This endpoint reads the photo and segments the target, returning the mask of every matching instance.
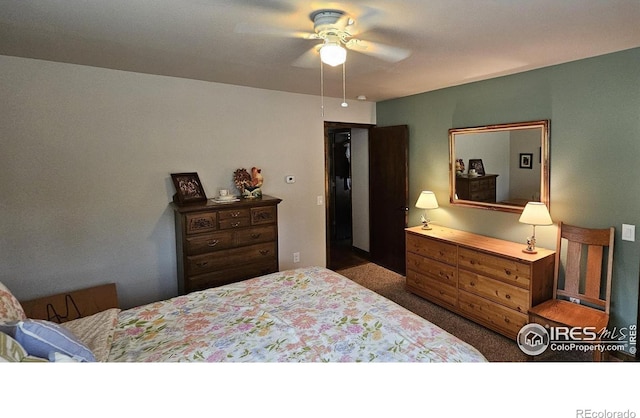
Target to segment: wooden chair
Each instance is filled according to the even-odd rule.
[[[533,307],[529,311],[529,322],[543,325],[571,327],[595,327],[597,333],[606,328],[609,322],[610,300],[613,260],[615,228],[601,229],[590,229],[573,226],[560,222],[558,228],[555,264],[553,298]],[[560,288],[561,256],[564,248],[566,253],[564,268],[564,283]],[[602,361],[602,352],[594,348],[593,353],[594,361]]]

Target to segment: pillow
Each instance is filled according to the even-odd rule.
[[[53,322],[42,320],[27,319],[17,324],[15,332],[15,338],[25,349],[29,355],[44,358],[49,358],[51,353],[58,352],[82,361],[92,362],[96,361],[94,356],[90,349],[85,345],[67,329]]]
[[[4,322],[8,322],[27,319],[24,311],[18,300],[15,297],[4,284],[0,281],[0,323]]]
[[[64,362],[71,363],[80,362],[80,360],[74,357],[71,357],[61,353],[57,352],[51,352],[49,356],[49,361],[54,362]]]
[[[121,310],[117,308],[111,308],[93,315],[62,323],[61,325],[69,330],[92,351],[97,362],[106,362],[111,348],[114,332],[118,322],[118,314]]]
[[[46,362],[45,359],[29,356],[26,350],[14,339],[10,336],[4,333],[0,333],[0,362]]]

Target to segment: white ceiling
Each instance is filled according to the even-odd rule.
[[[320,64],[315,68],[300,68],[291,64],[319,40],[250,33],[246,28],[312,32],[313,24],[309,17],[311,11],[327,8],[343,10],[368,26],[356,38],[409,49],[412,54],[401,62],[391,63],[352,51],[348,54],[346,68],[346,99],[364,95],[373,102],[576,60],[640,46],[640,0],[380,0],[333,2],[294,0],[0,0],[0,54],[40,59],[309,94],[320,94]],[[341,67],[325,67],[325,96],[342,97]]]

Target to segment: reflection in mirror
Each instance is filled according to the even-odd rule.
[[[449,129],[450,165],[450,200],[452,204],[513,212],[521,212],[528,201],[540,201],[549,206],[549,120],[453,129]]]

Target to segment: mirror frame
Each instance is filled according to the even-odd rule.
[[[541,128],[540,143],[541,160],[540,199],[549,209],[550,203],[549,193],[550,183],[549,150],[550,120],[538,120],[525,122],[501,124],[483,126],[466,128],[455,128],[449,129],[449,174],[450,204],[457,206],[462,206],[517,213],[521,213],[525,207],[494,203],[490,203],[467,200],[457,199],[455,190],[456,178],[455,164],[456,160],[455,149],[456,136],[466,134],[474,134],[486,132],[496,132],[510,130],[516,130],[537,128]]]

